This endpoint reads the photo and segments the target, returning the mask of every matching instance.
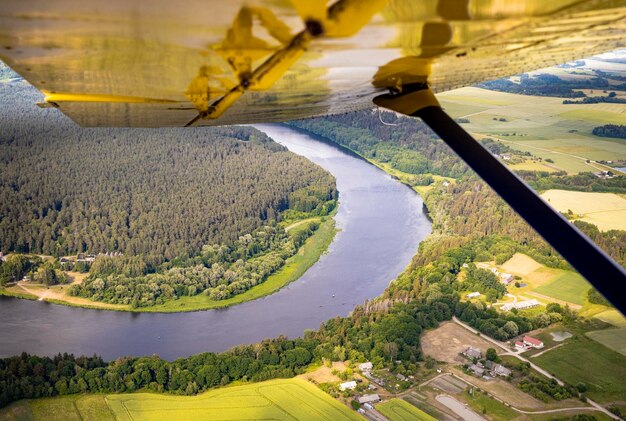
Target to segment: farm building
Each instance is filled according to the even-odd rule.
[[[531,308],[539,306],[540,304],[536,299],[532,299],[530,300],[520,301],[513,303],[509,303],[502,305],[501,309],[504,311],[509,311],[513,309],[514,308],[520,310],[528,309]]]
[[[469,370],[473,372],[473,374],[479,377],[481,377],[484,375],[485,371],[484,367],[480,363],[478,364],[473,364],[469,366]]]
[[[510,375],[511,375],[511,370],[505,367],[500,364],[495,363],[491,361],[486,361],[485,366],[485,368],[489,370],[489,374],[494,377],[499,376],[506,377]]]
[[[544,345],[542,341],[536,338],[528,336],[524,336],[522,340],[522,342],[528,346],[530,346],[537,349],[540,349],[544,347]]]
[[[506,285],[507,285],[513,282],[514,278],[514,276],[510,274],[505,273],[501,273],[500,278],[501,276],[502,282]]]
[[[479,292],[473,292],[468,294],[467,293],[466,298],[470,298],[469,299],[478,297],[482,294]]]
[[[516,341],[514,345],[515,345],[516,348],[522,350],[526,350],[527,348],[527,347],[524,343],[520,341]]]
[[[371,394],[369,395],[364,395],[358,398],[357,397],[357,402],[362,405],[364,404],[373,403],[379,402],[381,400],[378,394]]]
[[[356,389],[357,385],[356,381],[349,381],[347,382],[341,383],[339,386],[340,391],[351,390]]]
[[[371,371],[373,367],[373,364],[370,362],[364,362],[366,363],[362,363],[359,365],[359,369],[361,372],[370,371]]]
[[[482,353],[480,349],[478,348],[474,348],[470,346],[465,350],[462,354],[468,358],[471,359],[477,358],[478,359],[482,357]]]

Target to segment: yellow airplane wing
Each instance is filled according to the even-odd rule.
[[[371,107],[375,96],[407,84],[428,82],[434,93],[573,60],[626,45],[626,0],[341,0],[334,2],[311,0],[143,0],[22,0],[1,2],[0,9],[0,58],[45,94],[45,105],[57,107],[80,125],[150,127],[196,125],[217,125],[276,121],[338,113]]]

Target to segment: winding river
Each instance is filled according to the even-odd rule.
[[[273,295],[224,309],[187,313],[165,314],[131,313],[76,308],[0,296],[0,356],[16,355],[24,351],[41,355],[51,355],[61,352],[90,355],[96,353],[109,360],[126,355],[158,355],[169,360],[206,351],[223,351],[233,346],[283,334],[292,337],[300,336],[305,329],[316,328],[327,319],[348,314],[354,306],[378,295],[407,266],[419,243],[430,233],[430,223],[422,212],[422,201],[414,192],[367,162],[332,144],[286,127],[275,125],[257,125],[260,129],[295,153],[302,155],[329,171],[336,177],[340,198],[340,206],[336,218],[338,232],[327,253],[299,279]]]

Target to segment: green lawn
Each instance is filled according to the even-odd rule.
[[[612,328],[589,332],[586,333],[587,336],[613,350],[625,356],[626,356],[626,327],[622,327],[620,328]]]
[[[610,309],[599,313],[594,316],[600,320],[610,324],[617,327],[626,327],[626,318],[618,310],[614,309]]]
[[[508,421],[521,415],[509,407],[479,391],[474,391],[473,395],[465,392],[464,397],[469,405],[476,413],[485,415],[494,421]]]
[[[294,378],[272,380],[264,382],[216,389],[196,396],[187,397],[150,393],[117,394],[113,395],[77,395],[62,397],[20,401],[0,410],[0,421],[34,420],[51,421],[80,421],[84,420],[105,421],[131,421],[224,420],[250,420],[254,419],[279,420],[363,420],[361,416],[304,380]]]
[[[609,402],[617,400],[626,401],[626,357],[598,343],[580,335],[577,340],[573,341],[533,359],[535,363],[567,382],[574,385],[580,382],[586,383],[588,387],[587,395],[592,399],[602,402]]]
[[[426,421],[436,421],[436,419],[402,399],[394,398],[389,401],[376,405],[376,409],[391,421],[409,421],[413,420]]]
[[[596,110],[586,108],[588,109],[576,109],[559,114],[563,117],[570,119],[577,119],[607,124],[620,124],[625,121],[626,117],[625,113],[620,113]]]
[[[561,300],[576,304],[583,305],[585,298],[587,292],[591,286],[583,277],[576,273],[571,271],[560,271],[563,272],[551,281],[534,289],[534,292]]]
[[[7,407],[0,410],[0,421],[83,421],[115,421],[116,419],[113,413],[106,403],[104,395],[74,395],[52,398],[47,398],[32,400],[23,400],[12,404]]]

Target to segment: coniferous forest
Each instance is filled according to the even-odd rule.
[[[336,196],[333,176],[303,158],[295,155],[253,128],[238,127],[184,130],[80,129],[57,111],[51,110],[47,120],[32,120],[27,109],[20,109],[20,102],[15,101],[14,113],[0,115],[0,234],[0,250],[61,256],[83,252],[95,253],[120,252],[126,255],[145,255],[157,262],[178,257],[188,257],[199,253],[204,244],[230,243],[262,226],[278,219],[279,213],[289,208],[307,211]],[[33,96],[32,92],[15,82],[10,90],[3,87],[3,95]]]

